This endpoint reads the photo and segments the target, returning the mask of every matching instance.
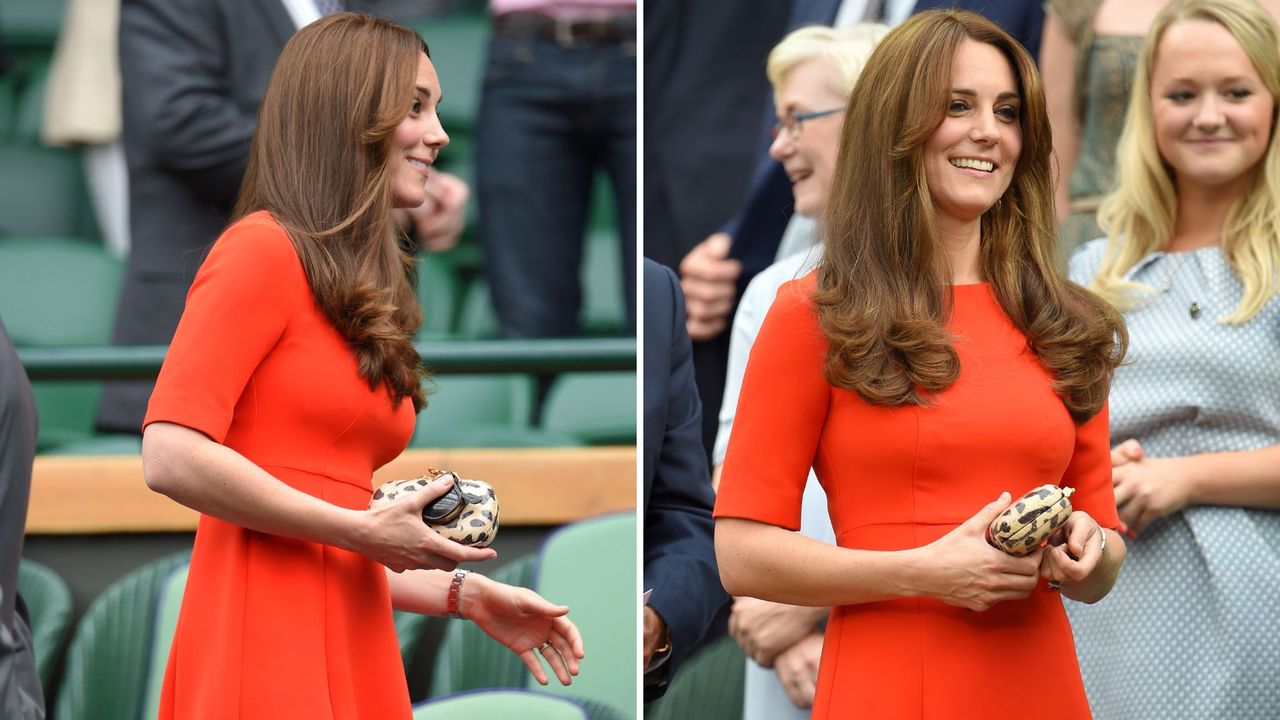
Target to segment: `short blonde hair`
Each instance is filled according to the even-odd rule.
[[[861,71],[874,48],[889,30],[888,26],[875,23],[859,23],[848,27],[836,28],[815,25],[803,27],[789,33],[771,50],[766,63],[766,74],[776,94],[781,88],[790,72],[801,63],[818,58],[835,70],[839,79],[839,87],[831,88],[846,96],[851,93]]]
[[[1171,25],[1188,20],[1208,21],[1224,27],[1241,46],[1280,109],[1280,31],[1271,15],[1255,0],[1175,0],[1157,15],[1146,37],[1136,71],[1124,128],[1117,149],[1117,187],[1102,204],[1097,218],[1108,239],[1103,261],[1090,287],[1122,311],[1135,308],[1154,291],[1149,286],[1123,278],[1143,257],[1165,247],[1173,235],[1178,201],[1172,173],[1160,154],[1155,137],[1150,85],[1161,38]],[[1266,153],[1254,168],[1252,182],[1228,215],[1223,230],[1223,251],[1245,288],[1239,305],[1222,322],[1236,325],[1250,320],[1280,289],[1280,144],[1276,143],[1276,115],[1273,107],[1272,129]]]

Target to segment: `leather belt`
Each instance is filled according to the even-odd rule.
[[[633,11],[596,17],[560,18],[540,13],[528,12],[514,12],[493,17],[493,31],[495,35],[519,38],[533,37],[542,40],[553,41],[562,47],[569,48],[617,44],[636,41],[636,17]]]

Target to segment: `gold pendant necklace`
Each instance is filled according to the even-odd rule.
[[[1173,278],[1186,262],[1191,255],[1191,251],[1178,253],[1179,256],[1176,262],[1168,261],[1169,268],[1166,273],[1163,284],[1157,291],[1161,294],[1165,294],[1171,289]],[[1201,312],[1201,308],[1198,302],[1193,300],[1190,304],[1187,312],[1192,320],[1198,319]],[[1168,260],[1174,253],[1165,253],[1165,259]]]

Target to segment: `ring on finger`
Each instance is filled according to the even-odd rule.
[[[1062,582],[1057,580],[1050,580],[1048,583],[1049,588],[1053,590],[1060,590],[1062,586]]]
[[[538,646],[538,650],[545,652],[549,648],[554,647],[553,643],[549,640]]]

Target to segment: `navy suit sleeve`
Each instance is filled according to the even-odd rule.
[[[645,423],[663,422],[661,430],[646,427],[646,442],[657,443],[657,448],[646,448],[645,455],[653,458],[647,491],[644,524],[644,588],[653,590],[649,604],[664,619],[670,632],[672,651],[664,668],[668,681],[706,632],[716,612],[729,600],[719,581],[714,555],[712,509],[714,501],[705,454],[701,442],[701,410],[693,372],[691,342],[685,330],[683,299],[673,272],[646,260],[645,265],[646,314],[645,319]],[[662,397],[650,397],[653,392],[662,392]]]
[[[771,158],[768,151],[772,140],[769,130],[776,119],[772,94],[766,97],[761,136],[762,143],[744,205],[737,215],[725,223],[719,230],[734,239],[729,256],[743,262],[743,269],[738,282],[739,297],[753,277],[775,261],[779,245],[794,208],[791,184],[780,163]],[[791,30],[804,26],[815,24],[830,26],[834,21],[840,5],[839,0],[795,0],[788,25]]]
[[[227,83],[229,59],[223,36],[227,31],[217,14],[216,4],[207,0],[126,0],[121,7],[119,46],[121,72],[125,80],[124,112],[137,116],[131,126],[149,130],[129,136],[128,143],[147,143],[146,155],[183,178],[203,197],[229,212],[237,193],[245,170],[256,119],[256,108],[237,107]]]

